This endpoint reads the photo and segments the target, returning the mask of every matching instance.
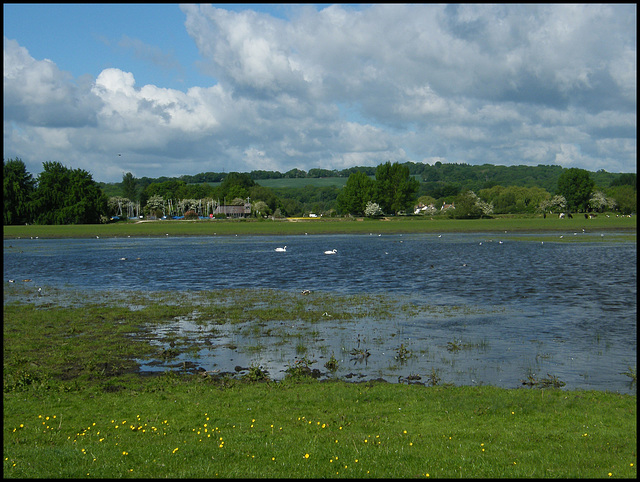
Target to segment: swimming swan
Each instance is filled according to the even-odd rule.
[[[285,246],[281,248],[280,247],[276,248],[275,249],[276,252],[286,252],[286,250],[287,246]]]
[[[329,251],[329,250],[324,252],[324,254],[329,255],[336,254],[337,250],[338,249],[334,249]]]

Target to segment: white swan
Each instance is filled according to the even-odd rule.
[[[324,252],[324,254],[329,255],[336,254],[337,250],[338,249],[332,249],[334,250],[329,250]]]
[[[275,251],[278,252],[286,252],[286,250],[287,246],[283,246],[285,247],[280,248],[282,247],[275,248]]]

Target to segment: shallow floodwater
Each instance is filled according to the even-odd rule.
[[[262,365],[273,379],[283,378],[285,368],[303,356],[317,362],[310,367],[326,372],[324,364],[333,353],[340,366],[334,376],[355,380],[382,378],[392,382],[415,378],[425,382],[434,369],[443,383],[516,387],[530,375],[540,379],[551,375],[566,383],[566,389],[592,389],[636,393],[627,376],[621,374],[636,367],[637,253],[636,242],[613,242],[617,234],[608,232],[592,241],[578,242],[582,233],[564,233],[575,240],[560,242],[559,234],[462,234],[263,236],[216,236],[152,238],[18,239],[4,240],[5,303],[13,298],[7,281],[29,279],[34,292],[41,286],[45,298],[48,288],[79,290],[89,298],[103,291],[188,291],[234,288],[268,288],[296,294],[309,289],[312,297],[321,291],[341,295],[367,294],[386,295],[430,307],[414,315],[396,314],[388,320],[362,318],[352,322],[332,321],[330,312],[312,327],[278,321],[254,331],[247,326],[218,326],[212,343],[196,354],[180,355],[179,361],[189,361],[206,370],[233,371],[235,366]],[[164,327],[175,332],[201,334],[203,326],[187,320],[176,320],[173,326]],[[405,362],[396,358],[401,344],[412,353]],[[355,348],[370,352],[367,358],[351,356]],[[267,334],[287,332],[289,343],[282,343],[282,337]],[[287,245],[286,252],[275,252],[275,248]],[[325,255],[323,251],[337,249],[334,255]],[[146,370],[167,368],[144,366]]]

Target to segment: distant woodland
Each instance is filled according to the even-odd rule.
[[[286,172],[256,170],[248,173],[230,172],[210,172],[176,177],[138,178],[127,172],[119,183],[95,182],[87,171],[65,167],[60,162],[45,162],[43,171],[35,178],[28,172],[21,159],[3,160],[4,224],[69,224],[110,222],[139,216],[193,218],[208,217],[220,214],[219,206],[240,205],[254,217],[334,216],[425,215],[444,215],[457,218],[489,217],[498,214],[527,214],[553,212],[613,212],[632,215],[637,209],[637,177],[635,173],[610,173],[603,170],[595,172],[557,166],[508,166],[437,163],[432,165],[414,162],[381,164],[375,167],[354,167],[342,170],[311,169],[307,172],[296,168]]]
[[[416,205],[419,199],[438,206],[454,203],[457,197],[468,191],[488,194],[503,191],[503,197],[512,198],[512,202],[502,200],[502,205],[495,213],[535,212],[538,206],[530,206],[523,210],[517,199],[525,191],[514,188],[541,189],[552,197],[557,194],[558,181],[565,168],[558,166],[523,166],[474,165],[436,162],[432,165],[421,163],[407,162],[401,164],[419,183],[415,198]],[[258,170],[240,174],[255,182],[253,201],[265,196],[270,200],[271,214],[279,208],[282,215],[294,216],[312,213],[325,214],[347,214],[340,208],[338,200],[348,178],[355,173],[363,173],[374,180],[378,166],[362,166],[340,170],[312,169],[308,171],[293,169],[286,172]],[[601,170],[588,173],[594,184],[594,190],[619,199],[618,206],[623,213],[636,212],[636,173],[612,173]],[[207,172],[194,175],[184,175],[177,178],[160,177],[156,178],[143,177],[135,180],[137,188],[144,194],[158,193],[160,185],[169,186],[180,182],[184,189],[192,189],[191,195],[186,197],[199,198],[198,194],[205,194],[201,189],[221,187],[223,180],[233,173],[217,172]],[[109,196],[124,196],[123,183],[99,184]],[[273,196],[279,199],[279,203],[273,203]]]

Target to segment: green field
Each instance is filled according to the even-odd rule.
[[[343,187],[346,183],[348,179],[347,177],[329,177],[325,178],[290,178],[268,179],[259,179],[255,181],[257,185],[273,189],[278,189],[282,188],[287,189],[296,189],[311,186],[315,188],[328,187]],[[215,187],[219,187],[223,182],[209,182],[205,184]]]
[[[610,230],[629,231],[629,237],[635,239],[637,226],[635,217],[621,217],[600,215],[592,220],[576,214],[573,219],[560,219],[556,216],[547,216],[546,220],[539,216],[497,216],[492,219],[458,220],[439,217],[414,216],[377,219],[363,218],[295,218],[280,220],[223,220],[124,222],[96,225],[75,225],[53,226],[46,225],[4,226],[4,239],[33,237],[46,238],[77,237],[116,237],[139,236],[260,235],[341,234],[477,232],[515,233],[530,232],[554,232],[571,233],[584,230],[588,233]]]

